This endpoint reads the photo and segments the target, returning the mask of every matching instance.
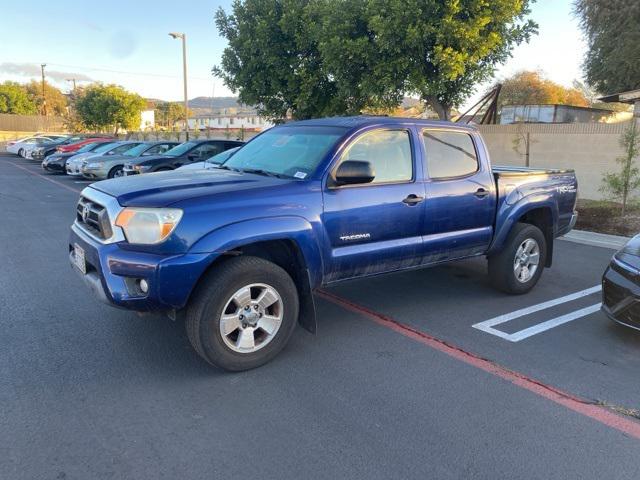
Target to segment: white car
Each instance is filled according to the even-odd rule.
[[[32,149],[41,144],[47,142],[54,140],[54,137],[42,136],[33,136],[20,139],[15,141],[11,141],[7,143],[6,150],[9,153],[17,154],[23,158],[26,152],[26,151]]]

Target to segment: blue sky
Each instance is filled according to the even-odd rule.
[[[220,5],[228,11],[231,0],[181,2],[161,0],[122,1],[112,0],[97,7],[88,2],[68,0],[45,1],[39,0],[16,3],[4,8],[0,33],[0,81],[11,80],[23,82],[39,77],[40,63],[47,63],[46,71],[51,82],[66,90],[72,85],[64,79],[74,77],[83,81],[99,81],[119,84],[146,97],[177,100],[182,96],[182,62],[180,42],[168,36],[169,31],[186,32],[188,51],[189,97],[217,95],[230,95],[230,91],[210,75],[211,66],[218,62],[226,42],[218,36],[213,19],[214,12]],[[540,0],[533,5],[532,18],[540,24],[540,32],[529,44],[515,48],[512,59],[498,69],[497,77],[505,76],[521,69],[541,69],[553,80],[566,85],[581,77],[580,64],[586,48],[575,19],[571,13],[571,0]]]

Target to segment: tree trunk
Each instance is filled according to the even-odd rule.
[[[439,120],[451,120],[451,106],[443,103],[439,101],[439,99],[435,96],[428,96],[424,99],[428,105],[438,116]]]

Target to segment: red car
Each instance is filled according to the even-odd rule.
[[[56,148],[57,152],[67,153],[74,152],[78,150],[85,145],[89,143],[110,142],[115,139],[112,137],[105,137],[101,136],[99,137],[85,138],[74,143],[66,145],[61,145]]]

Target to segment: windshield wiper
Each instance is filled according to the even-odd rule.
[[[205,162],[206,163],[214,166],[214,168],[223,169],[236,172],[241,172],[242,170],[235,168],[230,167],[223,164],[212,162]]]
[[[251,173],[255,174],[262,175],[279,178],[291,178],[290,176],[273,172],[268,171],[261,169],[242,169],[243,172],[247,173]]]

